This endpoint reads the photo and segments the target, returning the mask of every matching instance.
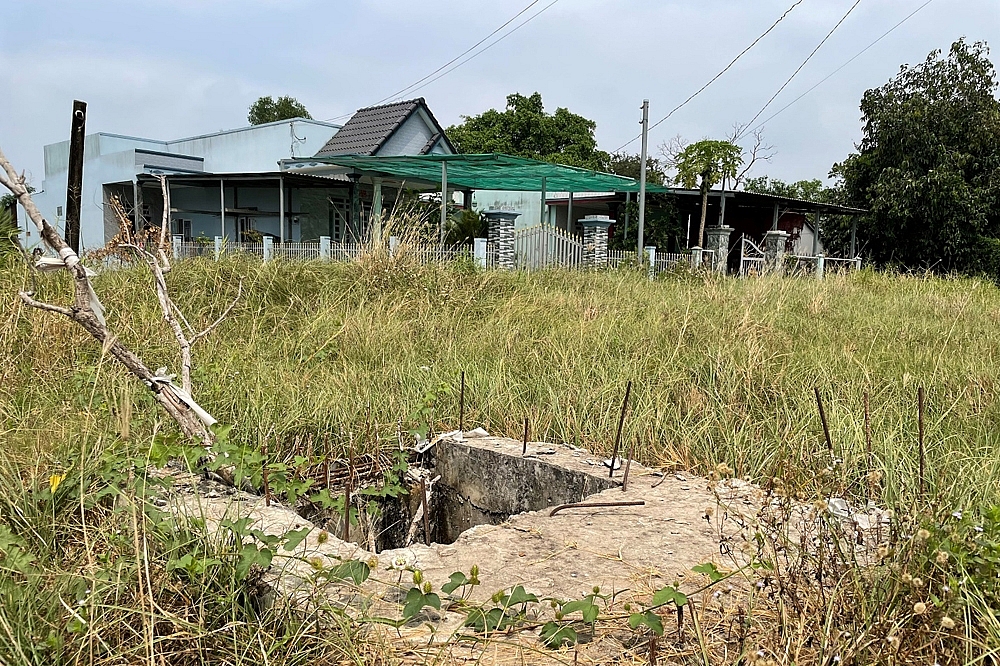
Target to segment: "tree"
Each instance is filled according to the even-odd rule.
[[[863,135],[857,151],[833,168],[831,175],[842,179],[845,203],[870,210],[859,220],[858,238],[871,260],[884,264],[999,274],[1000,216],[1000,103],[996,98],[997,78],[985,43],[954,42],[946,56],[936,49],[920,65],[902,67],[897,75],[882,87],[866,91],[862,99]]]
[[[304,105],[294,98],[289,96],[283,96],[275,100],[270,96],[262,96],[249,107],[248,120],[252,126],[283,120],[298,118],[312,119]]]
[[[802,180],[791,183],[787,183],[779,179],[773,179],[765,176],[754,178],[749,178],[744,183],[743,189],[748,192],[757,193],[824,203],[830,203],[834,201],[835,188],[826,187],[820,179]]]
[[[541,95],[536,92],[527,97],[516,93],[507,96],[506,111],[491,109],[477,116],[463,116],[463,122],[448,128],[445,132],[459,153],[500,153],[597,170],[606,170],[610,159],[608,153],[598,150],[594,134],[596,123],[565,108],[557,108],[554,114],[545,113]]]
[[[709,189],[726,178],[736,178],[738,168],[743,163],[742,148],[729,141],[710,140],[706,139],[687,146],[678,153],[676,160],[676,171],[675,182],[691,190],[697,186],[700,190],[702,199],[698,238],[699,247],[704,247],[704,233]]]
[[[679,245],[678,238],[682,229],[674,197],[668,194],[647,192],[644,234],[644,244],[655,246],[662,252]],[[610,242],[610,248],[615,250],[634,249],[637,243],[638,233],[638,199],[634,195],[628,205],[622,205],[616,213],[617,219]],[[611,156],[608,168],[609,172],[638,180],[640,173],[640,155],[619,153]],[[646,173],[647,184],[664,185],[668,179],[660,160],[647,156]],[[626,210],[630,222],[626,233],[624,222]]]

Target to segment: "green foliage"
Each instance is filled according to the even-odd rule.
[[[452,245],[461,244],[471,244],[474,238],[485,238],[488,230],[485,219],[476,211],[465,209],[458,214],[449,216],[449,223],[446,229],[446,244]]]
[[[276,100],[269,96],[262,96],[250,106],[248,113],[248,120],[251,125],[258,125],[283,120],[299,118],[312,119],[304,105],[294,98],[289,96],[280,96]]]
[[[838,191],[834,188],[826,187],[821,180],[817,179],[796,181],[792,183],[787,183],[779,179],[771,178],[767,176],[756,177],[745,180],[743,186],[744,191],[825,203],[836,203]]]
[[[997,277],[995,255],[979,250],[983,238],[1000,238],[1000,102],[996,97],[997,77],[985,43],[958,40],[943,57],[940,51],[933,51],[922,64],[902,67],[898,75],[881,87],[867,91],[862,100],[863,136],[856,152],[833,168],[832,175],[842,178],[846,202],[871,211],[860,220],[857,236],[866,256],[877,263],[947,271],[988,272]]]
[[[639,180],[641,155],[635,154],[616,153],[610,156],[607,172]],[[646,171],[646,178],[647,184],[664,185],[667,180],[667,175],[659,159],[647,156]]]
[[[553,649],[557,649],[566,645],[573,645],[577,643],[578,639],[577,632],[569,625],[553,621],[549,621],[543,625],[540,632],[540,636],[544,645]]]
[[[541,95],[536,92],[527,97],[516,93],[508,95],[506,111],[491,109],[477,116],[464,116],[462,123],[450,127],[445,131],[459,153],[498,153],[599,170],[606,170],[611,158],[606,152],[598,150],[595,135],[596,123],[564,108],[557,108],[553,114],[545,113]]]
[[[689,189],[699,188],[703,193],[725,180],[736,178],[737,170],[743,161],[741,148],[729,141],[713,140],[705,139],[686,146],[677,156],[675,183]]]

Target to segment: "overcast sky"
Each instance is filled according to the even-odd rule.
[[[67,138],[73,98],[89,102],[87,132],[101,131],[170,140],[245,125],[248,106],[259,96],[289,94],[301,100],[316,119],[332,119],[381,100],[437,69],[523,9],[531,0],[352,0],[211,0],[50,2],[45,0],[0,0],[0,149],[40,187],[43,175],[42,146]],[[562,106],[596,121],[599,146],[612,152],[638,133],[641,99],[650,98],[652,123],[704,84],[781,15],[794,0],[560,0],[484,54],[406,97],[423,96],[443,126],[492,107],[503,108],[506,94],[540,92],[549,111]],[[832,164],[849,153],[860,136],[858,103],[864,91],[888,81],[903,63],[916,63],[960,37],[986,41],[1000,50],[1000,0],[933,0],[927,7],[818,88],[766,124],[765,135],[777,153],[754,172],[790,180],[826,176]],[[780,25],[704,93],[650,133],[650,151],[675,134],[689,140],[724,137],[734,124],[749,121],[856,0],[803,0]],[[857,7],[767,111],[765,119],[859,52],[927,0],[861,0]],[[511,28],[552,2],[541,0]],[[638,153],[638,140],[628,147]]]

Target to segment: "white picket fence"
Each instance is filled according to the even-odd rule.
[[[527,269],[537,269],[551,267],[575,268],[583,265],[583,244],[582,239],[561,229],[547,225],[538,225],[533,227],[518,230],[514,232],[514,247],[515,261],[518,268]]]

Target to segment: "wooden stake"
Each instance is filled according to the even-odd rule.
[[[524,418],[524,432],[523,437],[522,456],[526,455],[527,450],[527,446],[529,431],[529,423],[528,418]]]
[[[613,478],[615,463],[618,453],[624,421],[627,409],[632,383],[631,379],[627,383],[626,390],[623,401],[620,416],[615,442],[611,459],[610,467],[609,478]]]
[[[353,449],[353,442],[351,442],[349,453],[348,467],[345,490],[344,519],[343,536],[343,541],[348,542],[350,535],[350,517],[351,499],[353,487],[354,460]]]
[[[79,255],[80,249],[80,221],[81,213],[85,131],[87,103],[74,99],[73,106],[67,180],[67,191],[65,232],[67,244]]]
[[[818,387],[814,387],[814,392],[818,407],[827,447],[829,451],[833,450],[832,442],[829,431],[828,425],[822,400]]]

